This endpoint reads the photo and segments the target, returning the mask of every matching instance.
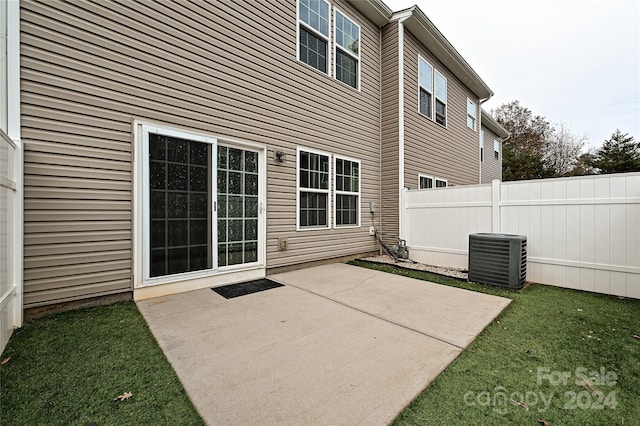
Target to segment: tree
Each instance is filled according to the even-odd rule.
[[[543,160],[548,136],[554,131],[551,125],[543,116],[535,116],[528,108],[521,106],[518,100],[502,105],[491,112],[498,123],[502,125],[510,134],[510,138],[503,143],[503,180],[507,181],[548,177],[550,173]]]
[[[583,147],[588,139],[586,135],[579,136],[572,133],[567,125],[563,123],[554,127],[552,132],[548,136],[543,155],[543,161],[547,169],[553,172],[554,176],[565,176],[574,170]]]
[[[593,166],[593,161],[594,155],[591,149],[589,152],[584,153],[578,157],[577,161],[574,167],[567,175],[570,176],[577,176],[592,175],[596,174],[596,170]]]
[[[629,136],[628,133],[623,134],[618,128],[612,135],[609,140],[605,140],[603,145],[595,154],[592,164],[602,173],[615,173],[640,171],[640,142],[636,142],[633,136]]]

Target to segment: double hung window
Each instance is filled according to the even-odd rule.
[[[298,15],[299,37],[298,50],[299,60],[308,65],[324,73],[329,73],[330,17],[330,7],[329,3],[323,0],[299,0],[298,7]]]
[[[475,103],[469,99],[467,99],[467,126],[471,129],[475,131],[476,129],[477,108]]]
[[[330,155],[319,152],[302,150],[298,149],[298,223],[299,228],[329,228],[329,216],[330,208],[329,204],[330,184]]]
[[[419,54],[418,59],[418,88],[419,92],[418,99],[418,109],[419,113],[441,125],[446,127],[447,119],[447,79],[421,56]]]
[[[331,18],[331,4],[325,0],[298,0],[298,60],[328,75],[332,75],[335,79],[358,90],[360,89],[361,62],[361,45],[360,41],[361,27],[336,8],[333,8],[333,22]],[[333,54],[333,63],[330,59]],[[331,38],[333,33],[333,45]]]
[[[360,27],[353,22],[336,9],[335,14],[335,78],[340,81],[356,89],[359,87],[360,41]]]
[[[433,67],[421,57],[419,55],[419,112],[432,120],[432,108],[433,86]]]
[[[349,160],[336,156],[335,161],[335,226],[359,226],[360,216],[360,162],[355,160]]]
[[[435,73],[435,121],[439,124],[446,127],[447,119],[447,80],[441,73],[436,70]]]

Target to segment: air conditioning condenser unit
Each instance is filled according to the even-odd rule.
[[[469,247],[468,280],[473,282],[489,284],[515,289],[520,289],[524,286],[526,279],[527,257],[527,236],[518,235],[487,233],[469,234]]]

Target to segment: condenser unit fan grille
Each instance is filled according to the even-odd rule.
[[[495,234],[482,233],[469,235],[469,254],[468,277],[469,281],[519,289],[524,286],[526,278],[527,246],[527,240],[525,236],[504,234]]]

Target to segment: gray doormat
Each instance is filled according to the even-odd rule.
[[[268,279],[260,279],[251,281],[223,286],[212,288],[212,290],[227,299],[233,298],[259,292],[284,286],[284,285]]]

